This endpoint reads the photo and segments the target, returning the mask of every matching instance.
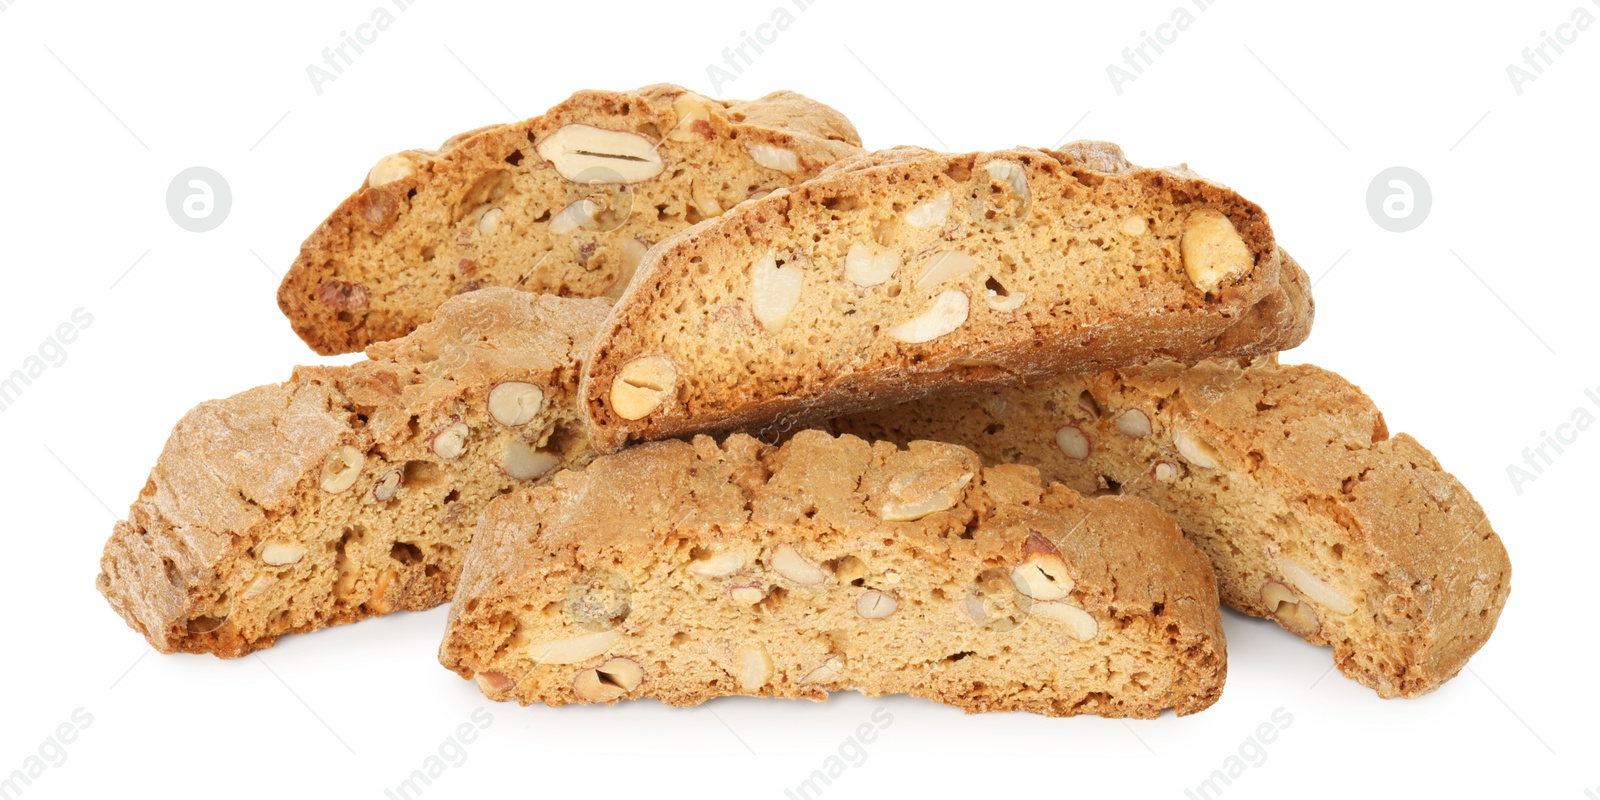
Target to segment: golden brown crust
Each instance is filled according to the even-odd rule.
[[[539,118],[485,127],[454,136],[438,149],[402,152],[390,180],[374,187],[369,178],[312,233],[280,286],[277,301],[298,335],[320,354],[360,351],[370,344],[401,336],[428,319],[447,297],[488,285],[582,297],[618,294],[631,273],[635,241],[646,246],[750,196],[803,180],[843,157],[858,152],[860,141],[851,123],[836,111],[792,92],[777,92],[755,101],[718,101],[699,97],[678,86],[658,84],[632,92],[580,91]],[[667,167],[659,176],[630,186],[581,187],[559,175],[537,146],[568,123],[634,133],[653,143]],[[585,196],[624,206],[593,224],[562,232],[551,231],[550,219]],[[746,148],[763,144],[793,153],[795,166],[789,173],[755,164]],[[690,109],[674,105],[688,95],[707,118],[675,131]],[[491,207],[504,215],[492,225],[483,222]]]
[[[1504,547],[1469,492],[1409,435],[1390,436],[1381,414],[1368,397],[1336,374],[1310,366],[1280,366],[1266,358],[1252,367],[1217,360],[1189,368],[1173,365],[1057,380],[982,397],[953,398],[837,420],[835,430],[894,440],[937,438],[973,447],[990,462],[1035,464],[1047,478],[1090,493],[1110,486],[1152,501],[1172,514],[1217,566],[1223,601],[1248,614],[1274,616],[1262,586],[1276,581],[1313,606],[1317,630],[1296,629],[1297,618],[1278,619],[1313,643],[1332,646],[1340,670],[1386,697],[1425,694],[1455,675],[1492,632],[1509,590],[1510,566]],[[1295,587],[1294,564],[1310,570],[1353,609],[1347,613]],[[1146,414],[1151,432],[1142,438],[1123,432],[1116,419],[1131,410]],[[1201,444],[1186,454],[1176,446],[1179,434]],[[1209,449],[1214,450],[1215,468],[1196,463]]]
[[[411,336],[372,347],[368,359],[345,367],[299,367],[287,383],[260,387],[197,406],[177,424],[138,499],[107,541],[97,586],[117,612],[159,651],[209,652],[231,658],[271,644],[281,634],[316,629],[398,609],[421,610],[448,600],[478,508],[498,493],[524,484],[501,471],[502,455],[516,440],[578,465],[591,457],[573,408],[578,363],[607,307],[605,299],[575,301],[494,288],[452,300]],[[546,400],[538,415],[512,428],[489,419],[484,397],[507,380],[540,386]],[[332,493],[324,488],[325,460],[345,446],[364,457],[354,484]],[[461,456],[444,459],[429,442],[435,431],[459,421],[470,429]],[[380,502],[377,486],[392,472],[397,483]]]
[[[501,498],[486,508],[456,596],[440,657],[445,666],[479,682],[491,697],[530,703],[605,702],[627,694],[688,706],[726,693],[823,699],[830,690],[917,694],[973,711],[1020,710],[1056,715],[1156,716],[1164,707],[1191,714],[1215,702],[1225,676],[1225,647],[1210,568],[1161,511],[1136,498],[1085,498],[1063,487],[1042,485],[1035,470],[1010,466],[983,469],[970,451],[938,443],[914,442],[906,449],[810,431],[776,449],[736,434],[720,445],[707,437],[640,445],[556,477],[549,485]],[[1073,582],[1066,596],[1035,604],[1011,585],[1008,570],[1040,554],[1057,556]],[[643,667],[643,689],[587,696],[576,686],[585,672],[618,657]],[[1069,603],[1097,626],[1087,639],[1077,640],[1041,608]],[[882,619],[851,610],[851,598],[880,591],[896,603]],[[787,547],[818,570],[815,582],[795,582],[776,558]],[[753,650],[770,673],[748,683],[741,673],[741,655]],[[556,655],[552,643],[598,636],[595,651]],[[814,670],[835,661],[838,673],[821,681]]]
[[[1298,266],[1285,265],[1263,210],[1229,190],[1182,172],[1129,166],[1113,144],[1078,142],[1061,151],[1016,150],[953,155],[906,147],[851,158],[790,191],[780,191],[690,229],[646,254],[639,276],[612,311],[585,374],[583,397],[597,447],[608,453],[634,441],[768,424],[774,421],[879,407],[970,387],[1012,384],[1051,376],[1169,359],[1191,362],[1208,357],[1250,357],[1300,343],[1309,331],[1310,296]],[[1179,246],[1194,215],[1220,214],[1236,233],[1250,263],[1206,292],[1187,271]],[[630,361],[659,356],[674,364],[677,380],[642,418],[618,412],[610,398]],[[848,277],[848,254],[858,247],[903,260],[876,285]],[[902,326],[948,296],[961,315],[953,327],[927,340]],[[761,300],[778,294],[757,282],[785,270],[799,270],[797,299],[776,314]],[[949,278],[932,278],[934,261],[952,252],[969,254],[978,265]],[[916,215],[944,199],[949,210],[929,224]],[[992,210],[996,196],[1015,198],[1011,219]]]

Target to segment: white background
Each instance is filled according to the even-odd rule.
[[[1281,707],[1293,720],[1222,796],[1600,796],[1594,578],[1600,426],[1584,432],[1518,493],[1506,470],[1581,407],[1600,417],[1584,388],[1599,390],[1596,126],[1600,25],[1582,32],[1518,95],[1505,69],[1581,7],[1600,18],[1597,0],[1543,0],[1513,4],[1296,4],[1225,0],[1206,10],[1119,95],[1105,72],[1181,1],[885,6],[818,0],[733,79],[715,87],[706,71],[779,3],[449,3],[419,0],[318,95],[305,70],[386,0],[303,3],[88,3],[0,0],[1,230],[5,249],[0,375],[15,369],[80,306],[94,317],[66,354],[1,414],[6,520],[0,551],[5,632],[0,777],[22,766],[78,707],[93,718],[24,797],[85,797],[149,786],[182,795],[385,797],[482,706],[493,721],[424,795],[785,797],[882,706],[894,719],[823,796],[1186,796]],[[1135,721],[964,714],[926,701],[841,695],[826,704],[732,699],[680,711],[651,702],[556,710],[492,704],[434,660],[445,611],[395,616],[290,639],[249,659],[154,655],[93,590],[102,542],[139,490],[172,424],[195,403],[287,377],[293,364],[317,362],[276,311],[273,292],[302,240],[383,154],[542,111],[578,88],[630,88],[663,80],[727,98],[793,88],[846,112],[872,149],[910,142],[955,151],[1109,138],[1139,164],[1187,163],[1268,208],[1280,240],[1316,278],[1317,321],[1311,342],[1284,357],[1338,370],[1377,399],[1392,430],[1412,432],[1476,493],[1512,555],[1515,587],[1496,634],[1457,679],[1423,699],[1386,701],[1330,670],[1331,656],[1263,622],[1227,615],[1231,673],[1222,701],[1196,717]],[[181,230],[165,209],[167,183],[196,164],[220,171],[234,193],[230,217],[209,234]],[[1432,212],[1414,232],[1388,233],[1368,215],[1366,188],[1382,168],[1413,167],[1432,185]]]

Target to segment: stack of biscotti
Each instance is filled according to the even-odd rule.
[[[278,295],[296,333],[321,354],[367,349],[368,362],[297,370],[291,381],[200,406],[179,424],[139,500],[108,543],[99,585],[114,607],[157,648],[240,656],[285,634],[455,599],[439,659],[493,698],[553,704],[650,697],[681,706],[728,694],[823,698],[832,690],[915,694],[968,709],[1142,717],[1199,711],[1217,700],[1226,671],[1222,601],[1333,649],[1339,668],[1387,697],[1419,695],[1449,680],[1490,635],[1509,588],[1509,561],[1471,496],[1408,436],[1390,437],[1371,401],[1330,372],[1275,363],[1311,332],[1310,284],[1255,203],[1184,168],[1139,168],[1105,142],[951,155],[908,146],[868,153],[843,115],[791,92],[728,103],[662,84],[627,93],[581,92],[537,119],[460,134],[438,150],[389,155],[307,241]]]

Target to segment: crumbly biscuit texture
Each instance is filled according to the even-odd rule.
[[[1492,633],[1509,591],[1510,563],[1502,542],[1467,489],[1409,435],[1390,436],[1381,414],[1370,399],[1340,376],[1313,366],[1282,366],[1267,357],[1250,366],[1215,360],[1190,368],[1175,365],[1054,379],[1031,387],[936,400],[835,420],[832,429],[895,441],[935,438],[972,447],[988,462],[1037,466],[1045,477],[1087,493],[1118,492],[1150,500],[1168,512],[1209,557],[1217,572],[1222,601],[1244,613],[1271,618],[1308,641],[1333,648],[1339,670],[1385,697],[1412,697],[1433,690],[1458,673]]]
[[[703,219],[715,217],[744,200],[805,180],[840,159],[859,152],[860,138],[848,120],[833,109],[792,92],[776,92],[754,101],[718,101],[664,83],[629,92],[581,91],[538,118],[474,130],[449,139],[437,151],[411,150],[386,156],[371,169],[362,185],[309,237],[281,285],[277,301],[298,335],[320,354],[351,352],[409,333],[449,297],[492,285],[577,297],[620,296],[647,247]]]
[[[989,153],[948,154],[900,147],[840,162],[814,180],[750,203],[689,230],[650,251],[597,341],[583,381],[585,412],[594,424],[597,447],[608,453],[635,441],[754,426],[892,404],[972,386],[1014,384],[1053,376],[1161,361],[1253,356],[1297,345],[1309,332],[1311,305],[1303,272],[1284,261],[1263,210],[1234,192],[1181,169],[1146,169],[1129,164],[1113,144],[1081,141],[1058,151],[1016,149]]]
[[[428,609],[450,598],[478,512],[492,497],[544,480],[560,466],[585,464],[593,456],[574,409],[578,364],[608,306],[605,299],[575,300],[488,288],[447,302],[434,320],[404,338],[371,347],[368,360],[344,367],[300,367],[285,384],[263,386],[196,407],[177,424],[143,490],[106,545],[97,585],[115,610],[159,651],[207,652],[233,658],[270,645],[279,637],[394,611]]]
[[[709,437],[644,444],[555,477],[548,485],[499,498],[485,510],[454,604],[439,658],[494,699],[557,705],[647,697],[687,706],[726,694],[823,699],[832,691],[917,695],[973,711],[1024,710],[1042,714],[1153,717],[1168,707],[1187,715],[1215,702],[1225,681],[1225,648],[1212,574],[1201,554],[1156,507],[1134,498],[1088,499],[1062,486],[1042,484],[1035,469],[1015,466],[982,467],[972,451],[942,443],[916,442],[904,448],[809,430],[774,448],[739,433],[718,444]]]

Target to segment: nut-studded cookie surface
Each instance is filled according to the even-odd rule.
[[[1227,667],[1212,573],[1202,556],[1155,506],[1133,498],[1086,498],[1064,487],[1044,485],[1031,467],[983,467],[971,451],[948,444],[918,441],[904,448],[808,430],[776,448],[742,435],[644,444],[557,476],[548,485],[500,498],[486,509],[455,600],[440,660],[495,699],[554,704],[599,703],[645,697],[683,706],[730,694],[821,699],[834,691],[913,694],[973,711],[1025,710],[1043,714],[1153,717],[1169,707],[1184,715],[1206,708],[1219,697]]]
[[[270,645],[279,637],[398,610],[423,610],[449,600],[480,508],[499,494],[541,481],[557,467],[585,463],[593,456],[574,409],[577,367],[608,305],[604,299],[574,300],[489,288],[445,303],[434,320],[406,337],[370,347],[368,360],[344,367],[300,367],[287,383],[260,387],[196,407],[177,424],[137,501],[106,543],[98,587],[116,611],[159,651],[208,652],[230,658]]]
[[[953,155],[903,147],[842,162],[812,181],[746,204],[652,249],[607,322],[585,374],[583,396],[599,449],[610,452],[631,441],[772,424],[906,401],[969,386],[1017,383],[1061,374],[1174,359],[1186,362],[1217,356],[1249,356],[1294,346],[1310,331],[1309,282],[1280,252],[1263,210],[1232,191],[1180,169],[1144,169],[1127,164],[1113,144],[1077,143],[1057,152],[1025,149]]]
[[[1249,367],[1213,360],[1188,369],[1175,365],[1054,379],[1034,386],[930,401],[834,420],[834,430],[896,441],[934,438],[971,446],[988,462],[1036,465],[1046,477],[1085,492],[1114,491],[1147,499],[1167,510],[1214,563],[1223,601],[1244,613],[1271,618],[1312,643],[1331,646],[1340,671],[1387,696],[1413,696],[1430,691],[1457,674],[1492,633],[1509,592],[1510,566],[1505,548],[1470,493],[1409,435],[1390,436],[1381,413],[1365,394],[1336,374],[1308,365],[1280,367],[1269,357]]]
[[[278,291],[279,305],[298,335],[320,354],[362,351],[368,344],[402,336],[423,322],[449,297],[491,285],[577,297],[620,296],[647,247],[701,220],[715,217],[745,199],[805,180],[842,158],[859,152],[860,139],[848,120],[835,110],[792,92],[777,92],[755,101],[717,101],[668,84],[629,92],[581,91],[537,119],[473,130],[449,139],[437,151],[411,150],[384,157],[369,172],[361,188],[340,205],[306,241]]]

